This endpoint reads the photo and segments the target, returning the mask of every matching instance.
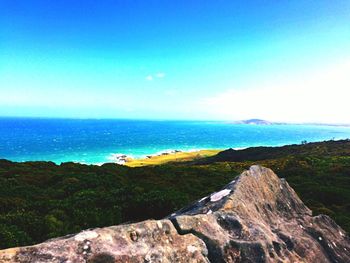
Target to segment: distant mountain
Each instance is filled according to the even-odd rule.
[[[247,120],[242,120],[234,122],[236,124],[241,124],[258,125],[270,125],[275,124],[275,123],[268,121],[260,119],[249,119]]]

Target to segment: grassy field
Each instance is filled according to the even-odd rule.
[[[128,159],[125,165],[131,167],[136,167],[152,165],[158,165],[167,163],[172,162],[178,162],[193,161],[195,160],[213,156],[220,152],[222,150],[198,150],[200,151],[188,152],[181,152],[171,153],[154,156],[150,156],[149,158],[139,159]]]

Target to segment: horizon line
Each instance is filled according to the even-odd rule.
[[[47,119],[70,120],[114,120],[137,121],[180,121],[189,122],[193,121],[198,122],[229,122],[233,124],[250,125],[260,125],[258,124],[254,124],[238,123],[239,122],[251,120],[264,121],[271,123],[269,124],[260,124],[261,125],[314,125],[323,126],[321,125],[328,126],[342,126],[349,127],[350,123],[337,123],[315,122],[299,122],[277,121],[272,121],[265,119],[258,118],[254,118],[234,120],[223,119],[219,120],[211,119],[176,119],[168,118],[170,119],[160,118],[134,118],[112,117],[71,117],[55,116],[51,117],[47,116],[12,116],[0,115],[0,119]]]

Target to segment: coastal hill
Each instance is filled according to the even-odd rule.
[[[311,143],[303,142],[300,144],[289,145],[277,147],[252,147],[244,149],[238,150],[233,149],[229,149],[222,151],[215,155],[205,158],[200,159],[197,163],[202,164],[206,164],[218,162],[231,162],[254,161],[258,161],[271,159],[282,158],[290,156],[305,156],[303,157],[312,156],[316,156],[321,158],[341,155],[342,156],[350,156],[350,140],[341,140],[337,141],[331,140],[333,141],[317,142]]]
[[[252,166],[249,170],[245,171],[222,189],[203,198],[161,220],[147,220],[142,222],[102,228],[91,229],[72,235],[50,240],[36,246],[15,248],[0,251],[0,262],[94,262],[213,262],[281,262],[350,262],[350,241],[345,231],[338,226],[332,219],[325,215],[313,216],[311,211],[303,203],[294,191],[284,179],[280,179],[269,169],[259,166]]]

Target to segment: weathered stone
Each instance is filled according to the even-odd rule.
[[[252,166],[249,171],[245,172],[221,190],[190,205],[173,214],[164,220],[149,220],[139,223],[115,226],[84,231],[76,235],[51,240],[35,246],[8,249],[0,251],[0,262],[107,262],[245,262],[350,262],[350,241],[348,235],[328,217],[323,215],[312,217],[311,211],[305,206],[285,180],[278,178],[271,170],[258,166]]]
[[[4,250],[0,252],[0,262],[34,262],[38,263],[43,262],[89,262],[93,263],[102,262],[187,262],[207,262],[207,250],[203,241],[191,234],[185,236],[179,235],[170,220],[159,220],[161,221],[149,220],[135,224],[115,226],[84,231],[72,237],[55,239],[51,240],[35,246]]]

